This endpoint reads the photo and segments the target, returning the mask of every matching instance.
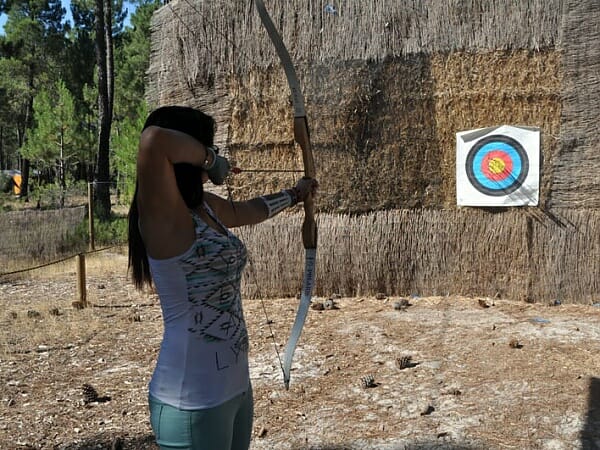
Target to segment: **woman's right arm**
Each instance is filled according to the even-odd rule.
[[[166,258],[180,254],[190,246],[194,239],[192,221],[185,203],[178,190],[173,165],[177,163],[187,163],[198,166],[205,164],[208,153],[204,145],[187,134],[172,130],[154,126],[150,126],[143,131],[140,138],[137,162],[138,194],[137,200],[140,217],[140,230],[144,239],[149,255],[155,258]]]

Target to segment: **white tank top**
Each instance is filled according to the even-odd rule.
[[[165,403],[180,409],[204,409],[219,405],[247,390],[249,385],[248,358],[248,339],[241,301],[240,286],[242,273],[247,260],[246,248],[240,240],[222,225],[214,213],[204,204],[205,211],[226,231],[223,235],[207,225],[196,213],[192,212],[196,238],[194,244],[180,256],[159,260],[148,258],[154,285],[159,296],[164,324],[164,334],[157,362],[148,390],[152,396]]]

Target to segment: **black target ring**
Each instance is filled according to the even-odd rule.
[[[526,152],[523,147],[516,139],[503,135],[491,135],[480,140],[471,148],[466,158],[465,167],[468,178],[473,187],[485,195],[497,197],[509,195],[519,189],[527,178],[529,171],[529,160]]]

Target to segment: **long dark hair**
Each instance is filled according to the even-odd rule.
[[[181,106],[166,106],[157,109],[150,113],[144,125],[143,130],[150,126],[158,126],[164,128],[176,130],[190,135],[207,146],[214,145],[215,123],[213,118],[200,111],[193,108]],[[128,246],[129,250],[128,267],[131,271],[132,280],[136,288],[142,290],[145,285],[152,286],[152,278],[149,266],[147,251],[138,227],[139,215],[137,202],[138,194],[138,185],[136,181],[136,187],[128,215]],[[190,210],[199,206],[203,201],[202,168],[188,164],[174,164],[175,177],[179,191],[185,203]]]

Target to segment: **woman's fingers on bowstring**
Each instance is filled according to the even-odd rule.
[[[319,184],[317,180],[313,178],[308,177],[304,177],[298,181],[296,185],[296,189],[299,194],[299,201],[304,201],[309,195],[313,197],[317,196]]]
[[[319,184],[317,179],[311,179],[311,193],[312,197],[316,197],[318,193]]]

